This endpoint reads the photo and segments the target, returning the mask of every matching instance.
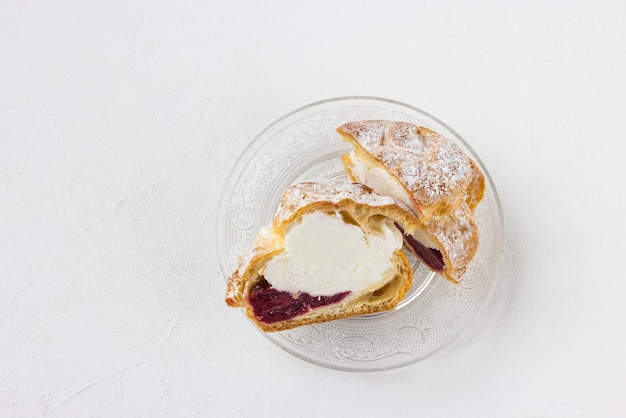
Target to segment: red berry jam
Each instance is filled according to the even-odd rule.
[[[274,289],[263,277],[262,280],[251,289],[249,300],[255,315],[260,321],[270,324],[281,321],[288,320],[305,313],[312,309],[336,303],[340,301],[351,293],[348,291],[329,296],[313,296],[305,292],[299,292],[296,297],[291,293]]]
[[[442,255],[439,250],[427,247],[422,244],[413,237],[413,236],[405,234],[403,228],[396,223],[395,225],[403,234],[405,243],[410,247],[418,258],[419,258],[433,270],[441,273],[444,269],[444,264]]]

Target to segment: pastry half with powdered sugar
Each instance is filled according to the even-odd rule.
[[[417,230],[419,221],[409,208],[387,196],[381,196],[365,185],[333,180],[324,182],[304,182],[287,187],[271,224],[261,229],[250,252],[240,258],[238,266],[228,280],[225,300],[229,306],[245,308],[247,316],[264,331],[280,331],[307,324],[324,322],[342,318],[379,312],[392,309],[402,300],[412,283],[412,269],[403,251],[403,238],[398,226],[410,234]]]
[[[380,194],[392,197],[410,207],[417,215],[422,225],[414,234],[404,230],[405,242],[426,265],[457,284],[462,278],[469,263],[475,255],[478,243],[478,230],[473,218],[474,210],[483,197],[485,188],[484,176],[473,160],[457,145],[441,135],[425,127],[404,122],[377,120],[368,120],[344,124],[337,129],[342,139],[354,146],[352,152],[342,156],[343,165],[351,180],[368,185]]]

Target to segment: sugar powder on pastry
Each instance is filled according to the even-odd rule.
[[[418,217],[422,225],[414,234],[404,231],[406,243],[425,264],[453,282],[459,282],[475,254],[478,243],[478,230],[473,218],[474,210],[483,197],[485,188],[485,179],[477,165],[459,146],[431,129],[405,122],[377,120],[368,120],[348,123],[336,128],[342,139],[354,146],[351,152],[342,156],[343,165],[351,180],[366,184],[382,195],[390,196],[410,207]]]

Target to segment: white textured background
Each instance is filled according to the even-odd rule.
[[[383,9],[364,2],[142,1],[71,1],[43,2],[0,0],[0,417],[57,416],[270,416],[279,410],[283,416],[383,416],[391,404],[398,416],[532,417],[623,416],[626,412],[626,298],[623,263],[626,239],[625,203],[626,59],[625,2],[612,1],[483,3],[388,1]],[[292,109],[319,99],[353,94],[382,96],[421,107],[448,123],[472,145],[490,170],[503,200],[509,244],[502,279],[490,304],[472,327],[444,351],[420,363],[391,372],[355,374],[324,369],[296,359],[272,345],[238,313],[223,304],[224,280],[216,258],[215,221],[218,196],[235,159],[259,130]]]

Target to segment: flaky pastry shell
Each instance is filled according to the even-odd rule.
[[[228,280],[225,301],[229,306],[244,308],[248,317],[264,331],[281,331],[308,324],[324,322],[347,317],[370,314],[392,309],[402,300],[412,283],[412,269],[405,254],[400,249],[395,251],[392,258],[393,269],[388,272],[385,283],[378,289],[364,293],[355,293],[349,295],[337,303],[312,309],[306,313],[287,320],[271,323],[264,322],[256,316],[249,300],[250,290],[261,280],[264,267],[269,260],[283,251],[285,230],[304,215],[314,211],[333,212],[340,213],[346,222],[358,224],[365,232],[382,220],[390,220],[400,225],[407,231],[415,231],[419,224],[417,217],[406,207],[389,197],[379,195],[367,186],[343,181],[328,181],[326,182],[304,182],[287,187],[283,194],[277,211],[271,224],[260,231],[255,240],[252,250],[240,258],[236,269]]]
[[[485,178],[475,162],[457,145],[436,132],[424,127],[405,122],[378,120],[368,120],[347,123],[336,129],[342,139],[353,146],[355,156],[369,167],[379,167],[388,172],[390,180],[398,183],[410,198],[411,208],[417,215],[422,225],[422,230],[437,247],[443,259],[444,268],[438,272],[456,284],[461,280],[469,263],[475,255],[478,244],[478,229],[473,219],[474,210],[483,197],[485,189]],[[341,159],[351,181],[365,182],[355,170],[355,162],[350,154],[344,154]]]

